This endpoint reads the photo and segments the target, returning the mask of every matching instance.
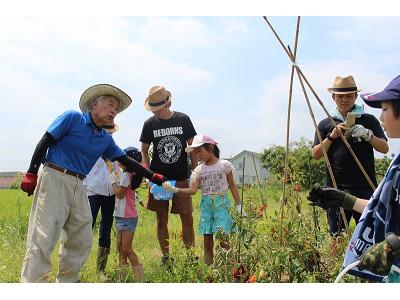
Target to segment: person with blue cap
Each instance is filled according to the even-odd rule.
[[[360,220],[354,232],[347,248],[344,263],[344,268],[359,260],[357,267],[353,268],[349,273],[369,280],[395,283],[400,283],[400,152],[393,160],[380,184],[369,200],[359,198],[334,188],[317,186],[311,189],[308,199],[315,205],[325,208],[342,207],[362,213]],[[395,78],[380,92],[364,94],[360,96],[366,104],[374,108],[381,108],[380,120],[383,128],[389,138],[400,138],[400,75]]]

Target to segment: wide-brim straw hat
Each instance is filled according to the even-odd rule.
[[[92,86],[85,90],[81,96],[79,106],[82,112],[86,112],[91,111],[92,107],[92,101],[100,96],[111,96],[115,98],[119,101],[118,114],[124,110],[132,103],[132,99],[124,92],[118,88],[112,85],[108,84],[98,84],[93,86]]]
[[[147,111],[157,111],[161,109],[165,106],[170,102],[172,101],[172,99],[170,91],[166,90],[163,86],[158,85],[150,88],[149,94],[147,98],[145,99],[144,106]]]
[[[333,86],[334,87],[328,88],[327,87],[328,92],[329,92],[333,94],[345,94],[356,93],[362,90],[358,89],[354,80],[353,76],[344,77],[337,76],[334,81]]]

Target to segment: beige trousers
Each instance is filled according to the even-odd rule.
[[[21,274],[21,282],[47,282],[49,273],[51,269],[51,255],[59,238],[60,238],[59,261],[59,270],[57,275],[56,282],[79,282],[79,273],[90,252],[92,243],[92,231],[91,227],[92,217],[88,200],[82,180],[47,167],[45,166],[38,179],[38,184],[35,191],[30,215],[27,242],[27,251],[23,262]]]

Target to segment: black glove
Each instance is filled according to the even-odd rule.
[[[348,210],[352,210],[357,198],[350,194],[334,188],[326,187],[322,187],[317,185],[312,188],[309,193],[307,199],[312,202],[311,205],[315,205],[321,207],[325,209],[337,207],[342,207]]]

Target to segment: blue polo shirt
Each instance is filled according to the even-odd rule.
[[[112,161],[117,157],[125,155],[125,152],[116,145],[111,135],[103,129],[97,129],[92,120],[89,112],[84,114],[76,111],[71,110],[65,112],[54,120],[46,131],[57,141],[49,147],[46,157],[46,161],[52,163],[83,175],[87,175],[100,156],[102,156]]]

